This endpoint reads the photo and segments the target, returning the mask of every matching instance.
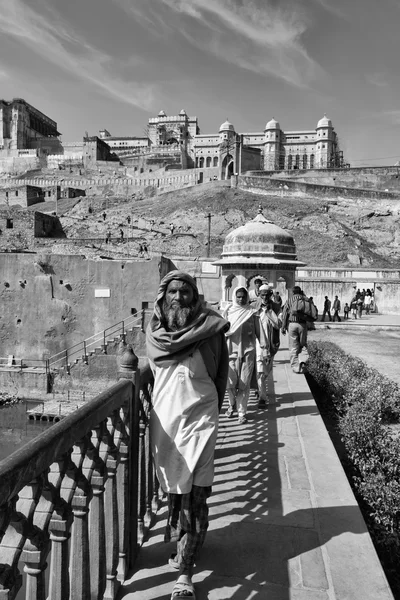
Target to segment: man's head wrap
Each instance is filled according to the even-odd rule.
[[[152,324],[155,316],[160,324],[164,322],[163,303],[169,283],[175,280],[182,281],[190,285],[193,290],[193,302],[194,310],[192,318],[196,317],[201,307],[201,303],[199,299],[199,292],[195,281],[193,277],[187,273],[177,270],[172,270],[160,281],[154,308],[154,315],[152,320]]]
[[[160,283],[155,303],[153,315],[147,329],[147,356],[153,362],[161,366],[165,366],[179,362],[195,352],[199,348],[210,338],[221,332],[225,332],[229,327],[229,323],[217,312],[204,306],[200,300],[197,286],[193,277],[182,271],[174,270],[167,274]],[[184,281],[192,287],[194,292],[193,300],[194,304],[194,310],[190,321],[183,328],[176,331],[167,331],[162,308],[168,284],[175,280]]]

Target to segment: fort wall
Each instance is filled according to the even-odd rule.
[[[52,355],[81,341],[129,316],[133,308],[140,312],[143,301],[151,305],[154,300],[160,279],[169,269],[169,261],[159,256],[151,260],[136,261],[106,260],[90,260],[78,255],[65,256],[60,255],[0,253],[0,302],[2,309],[0,316],[0,358],[10,355],[40,359]]]
[[[400,197],[400,188],[397,192],[393,191],[385,191],[373,189],[367,189],[338,186],[336,185],[323,185],[298,181],[293,179],[289,179],[264,176],[246,175],[238,177],[238,188],[259,194],[270,195],[276,195],[280,193],[284,195],[288,192],[301,195],[322,198],[364,198],[384,200],[398,200]]]

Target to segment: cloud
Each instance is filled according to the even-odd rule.
[[[396,125],[400,125],[400,110],[396,109],[396,110],[387,111],[383,111],[381,114],[388,119],[389,119],[392,124]]]
[[[372,73],[366,74],[366,78],[367,82],[378,87],[386,87],[389,85],[387,80],[385,74],[381,72],[376,72]]]
[[[143,85],[138,82],[126,82],[125,78],[118,77],[118,72],[121,67],[120,61],[116,65],[112,58],[76,35],[72,31],[49,6],[44,5],[45,11],[39,14],[21,0],[0,0],[1,17],[0,22],[0,34],[4,37],[9,37],[24,45],[31,51],[77,78],[94,85],[105,94],[119,100],[146,110],[152,105],[154,92],[153,86],[147,84]]]
[[[340,18],[346,18],[346,14],[343,10],[339,8],[338,4],[338,0],[313,0],[318,4],[324,9],[333,15]]]
[[[301,39],[308,26],[308,21],[304,13],[293,7],[288,11],[271,4],[266,0],[154,0],[153,4],[147,2],[145,6],[136,0],[113,0],[155,32],[162,30],[173,31],[175,35],[183,35],[190,43],[201,51],[212,54],[219,59],[236,65],[264,76],[272,75],[296,86],[307,87],[312,80],[322,73],[322,69],[308,54]],[[157,3],[158,11],[152,8]]]

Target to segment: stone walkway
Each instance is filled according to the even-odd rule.
[[[321,418],[304,376],[293,374],[288,364],[288,350],[284,347],[278,353],[269,386],[270,404],[266,411],[257,411],[255,396],[251,396],[249,407],[249,423],[240,426],[236,420],[221,416],[216,459],[216,472],[210,504],[210,527],[194,578],[197,600],[389,600],[393,598],[359,509]],[[120,598],[127,600],[168,600],[177,574],[167,566],[167,560],[175,545],[162,543],[166,511],[165,505],[160,511],[149,540],[142,547],[134,572],[121,591]]]
[[[344,329],[354,329],[352,328],[360,329],[369,328],[379,330],[400,330],[400,315],[394,315],[390,314],[384,315],[373,313],[369,315],[363,314],[361,319],[353,319],[350,315],[349,319],[344,320],[341,314],[341,322],[334,321],[330,322],[326,316],[325,321],[319,321],[315,322],[316,328],[324,327]]]

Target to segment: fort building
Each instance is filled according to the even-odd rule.
[[[177,116],[167,116],[163,110],[156,116],[149,119],[147,129],[147,137],[113,137],[106,128],[99,132],[100,138],[106,141],[124,164],[129,164],[130,159],[136,164],[140,156],[147,159],[141,162],[142,170],[147,170],[150,166],[187,169],[188,168],[215,169],[218,179],[226,179],[234,173],[241,173],[247,170],[264,170],[271,171],[303,169],[339,168],[345,166],[343,153],[340,149],[338,136],[329,118],[325,114],[317,123],[315,129],[284,131],[274,118],[267,122],[263,130],[256,132],[237,132],[233,124],[227,119],[220,127],[218,132],[206,134],[201,133],[197,117],[188,115],[183,108]]]
[[[15,98],[10,101],[0,100],[0,150],[3,156],[19,156],[18,151],[23,150],[37,150],[43,154],[50,154],[58,151],[61,145],[59,138],[60,134],[57,128],[57,123],[53,120],[21,98]]]

